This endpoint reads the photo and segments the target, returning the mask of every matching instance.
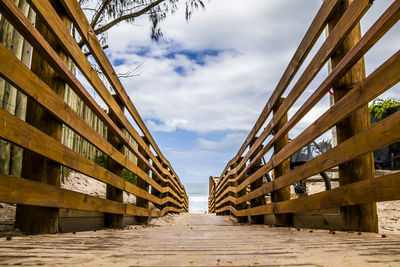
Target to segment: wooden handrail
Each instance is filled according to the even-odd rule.
[[[276,142],[288,134],[298,123],[363,57],[400,19],[400,1],[394,1],[378,19],[333,67],[327,77],[305,101],[285,124],[277,129],[277,125],[307,88],[321,69],[341,44],[350,34],[372,4],[372,1],[362,0],[354,0],[338,18],[336,6],[340,1],[324,1],[319,11],[310,28],[281,79],[243,145],[239,149],[236,155],[223,170],[220,180],[215,182],[209,196],[209,212],[220,214],[229,213],[241,219],[258,215],[281,214],[347,206],[368,204],[378,201],[400,199],[398,173],[376,178],[370,176],[353,184],[342,184],[341,178],[338,179],[340,184],[339,188],[304,197],[274,201],[274,194],[279,190],[317,174],[339,166],[339,175],[341,175],[342,164],[392,144],[400,140],[400,113],[398,112],[362,131],[356,133],[330,150],[294,169],[274,178],[269,182],[264,182],[261,186],[253,188],[253,184],[285,162],[295,153],[348,117],[367,105],[371,101],[400,82],[400,50],[395,53],[373,72],[358,83],[352,85],[347,93],[289,143],[277,152],[264,164],[258,165],[259,160],[276,146]],[[325,27],[334,13],[338,21],[325,40],[287,95],[259,136],[254,138],[270,114],[277,101],[287,88],[310,50],[316,43],[309,38],[318,38],[321,31],[317,30]],[[264,198],[267,194],[271,194],[271,203],[248,206],[256,199]],[[241,160],[239,158],[250,144],[248,151]],[[272,133],[273,137],[265,145],[265,141]],[[366,229],[374,229],[374,225],[369,225]],[[327,7],[328,3],[332,5],[328,11]],[[384,187],[377,189],[378,184]]]
[[[0,201],[32,206],[77,209],[124,215],[133,215],[141,217],[161,216],[168,212],[187,212],[189,203],[185,189],[168,160],[164,157],[124,89],[114,70],[102,49],[95,35],[81,35],[87,39],[88,47],[122,102],[122,106],[111,94],[71,35],[70,31],[66,29],[59,14],[60,6],[56,8],[47,0],[28,1],[39,17],[45,23],[64,53],[70,57],[76,66],[115,116],[106,113],[88,92],[82,84],[74,75],[59,52],[54,49],[45,35],[25,17],[12,0],[0,1],[0,12],[33,48],[36,53],[41,56],[57,75],[107,127],[109,133],[117,137],[123,145],[141,161],[140,166],[130,159],[112,142],[95,130],[64,101],[63,97],[58,94],[32,70],[26,66],[0,43],[0,76],[29,98],[31,102],[39,105],[53,118],[74,131],[76,135],[82,138],[116,164],[136,175],[141,182],[136,185],[125,180],[120,172],[114,173],[99,165],[67,147],[58,140],[1,109],[0,120],[2,124],[8,126],[0,128],[0,137],[40,156],[105,183],[109,186],[121,191],[113,191],[121,197],[106,199],[101,199],[59,188],[55,185],[48,185],[28,180],[32,177],[21,178],[2,175]],[[61,1],[70,20],[81,33],[91,30],[77,1]],[[135,205],[122,204],[122,191],[133,194],[141,201]],[[123,111],[125,106],[145,136],[143,138],[128,120]],[[137,206],[144,202],[153,202],[159,210],[149,210],[146,206]],[[124,133],[125,129],[137,143],[137,148]],[[157,155],[152,154],[151,146],[155,150]],[[150,194],[148,185],[152,187]]]
[[[295,102],[328,60],[337,46],[343,41],[346,36],[358,22],[360,19],[370,6],[369,0],[364,0],[362,1],[355,1],[345,13],[342,17],[337,25],[313,58],[309,65],[298,80],[281,106],[273,117],[271,121],[241,162],[238,167],[241,168],[253,154],[254,152],[270,134],[276,124]],[[246,168],[239,176],[244,175],[253,164],[249,164]],[[255,158],[253,162],[257,161],[261,157],[259,156]],[[270,99],[275,97],[274,92]],[[272,109],[273,105],[269,108]],[[229,171],[226,177],[228,177]],[[220,184],[221,186],[225,184]]]

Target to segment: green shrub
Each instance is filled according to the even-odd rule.
[[[97,155],[94,161],[97,164],[103,167],[103,168],[107,168],[107,156],[104,154],[100,154],[98,155]]]
[[[372,104],[369,108],[371,115],[374,116],[375,119],[380,120],[385,115],[388,108],[390,108],[395,107],[400,105],[400,100],[399,100],[395,98],[387,98],[386,100],[379,98],[378,98],[374,100]]]
[[[125,169],[124,168],[122,175],[123,178],[127,181],[135,185],[137,185],[137,176],[131,172]]]

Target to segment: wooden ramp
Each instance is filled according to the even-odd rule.
[[[227,216],[218,216],[206,214],[182,214],[163,217],[152,221],[149,226],[134,226],[126,230],[106,230],[64,234],[15,237],[9,242],[3,237],[0,242],[0,265],[61,265],[72,266],[77,264],[91,266],[108,266],[112,265],[125,266],[250,266],[292,265],[303,266],[343,266],[387,265],[392,266],[400,264],[400,235],[391,235],[384,238],[379,234],[338,232],[332,234],[324,230],[316,230],[312,232],[303,229],[299,231],[293,228],[273,228],[263,225],[238,225]]]

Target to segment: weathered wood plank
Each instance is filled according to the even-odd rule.
[[[374,202],[396,200],[400,199],[400,172],[379,177],[368,179],[336,188],[331,190],[325,191],[302,198],[275,203],[269,204],[251,209],[237,211],[236,216],[282,213],[290,213],[315,210],[332,208],[344,206],[363,204]]]
[[[51,30],[52,30],[55,36],[66,51],[68,51],[77,66],[88,81],[107,105],[108,105],[118,117],[120,121],[141,147],[145,149],[147,154],[151,157],[154,162],[158,162],[155,156],[151,153],[150,149],[146,148],[144,140],[140,136],[129,122],[125,115],[116,102],[89,62],[86,58],[81,50],[70,34],[71,33],[65,31],[59,24],[59,18],[49,3],[44,0],[33,1],[29,0],[30,4],[35,11],[41,14]],[[168,183],[172,183],[173,187],[180,193],[180,188],[177,188],[175,184],[170,179],[166,180],[160,176],[161,179]],[[155,173],[159,175],[156,170],[151,170]],[[149,168],[153,168],[148,161]],[[140,153],[136,156],[141,157]]]
[[[160,200],[154,197],[149,197],[149,195],[145,194],[135,186],[127,182],[120,177],[108,171],[99,165],[77,153],[71,150],[54,139],[26,123],[22,121],[2,110],[0,110],[0,121],[2,125],[6,125],[8,127],[1,127],[0,132],[1,137],[7,140],[62,164],[70,168],[78,171],[91,177],[136,195],[140,194],[157,202],[160,203]]]
[[[16,58],[14,57],[0,44],[0,56],[4,64],[0,64],[0,75],[29,96],[33,98],[46,108],[50,112],[80,134],[105,153],[133,172],[141,176],[145,177],[144,175],[133,162],[126,160],[125,156],[114,148],[79,116],[55,93],[51,89]],[[142,190],[133,185],[136,190],[129,193],[142,195],[155,200],[152,195]],[[159,190],[163,189],[159,186],[148,177],[149,181]]]
[[[0,174],[0,201],[19,204],[61,208],[83,210],[109,213],[131,215],[155,216],[154,217],[160,216],[160,212],[145,209],[131,205],[127,205],[119,202],[99,198],[81,193],[76,192],[49,185],[40,183],[22,178]]]
[[[255,173],[247,178],[238,188],[238,190],[272,169],[274,165],[278,164],[322,134],[332,127],[336,123],[344,118],[349,114],[367,103],[396,84],[400,81],[400,52],[398,52],[389,59],[357,86],[313,123],[295,139],[290,143],[281,151],[272,157],[272,159]],[[258,195],[260,192],[256,190],[250,193],[247,197],[242,197],[243,200],[249,197]],[[310,176],[319,172],[318,170],[314,173],[309,175]],[[328,168],[330,168],[337,165],[333,165]],[[303,177],[307,178],[308,176]]]
[[[237,161],[242,154],[243,154],[249,143],[255,136],[272,111],[272,108],[276,102],[282,95],[299,69],[312,48],[326,25],[329,18],[333,12],[339,1],[325,1],[322,5],[302,40],[299,46],[279,82],[270,98],[263,109],[260,115],[245,141],[242,145],[237,154],[227,165],[221,175],[221,178],[232,164]]]
[[[314,159],[297,168],[289,173],[282,176],[278,179],[266,184],[262,187],[250,193],[246,197],[250,198],[265,194],[294,183],[316,174],[323,170],[327,169],[342,163],[353,159],[368,152],[375,151],[385,146],[392,144],[400,139],[400,113],[398,112],[372,126],[371,128],[348,139],[342,143]],[[245,196],[241,199],[237,199],[237,204],[241,201],[246,201]],[[337,103],[337,104],[347,97],[347,96]]]
[[[290,200],[291,195],[290,190],[290,186],[287,186],[280,189],[276,190],[271,193],[271,202],[279,202],[283,201]],[[288,158],[275,166],[273,170],[274,174],[274,180],[278,179],[282,176],[290,172],[290,159]],[[275,219],[276,225],[281,226],[292,226],[292,214],[276,214]],[[274,144],[274,155],[279,153],[289,143],[288,134],[281,136]],[[288,117],[286,113],[277,123],[274,131],[279,131],[287,122]],[[274,116],[284,102],[282,97],[276,104],[273,108]]]
[[[133,146],[125,136],[96,103],[77,80],[64,63],[59,58],[53,50],[31,24],[10,0],[6,0],[0,3],[0,7],[2,11],[13,23],[29,42],[33,44],[34,48],[38,50],[49,62],[52,67],[59,73],[78,94],[94,111],[96,115],[106,122],[107,126],[111,128],[134,153],[139,156],[139,158],[143,157],[138,151],[136,147]]]
[[[281,106],[274,115],[270,124],[262,133],[253,148],[249,150],[244,159],[239,165],[239,169],[244,164],[267,137],[278,122],[287,112],[321,69],[338,46],[366,12],[371,4],[368,0],[361,0],[353,2],[343,15],[335,28],[318,51],[299,79],[294,86]],[[268,152],[271,147],[265,147],[244,170],[238,176],[239,180],[253,166],[254,162],[261,158],[261,156]],[[223,184],[216,188],[218,190]]]
[[[378,220],[376,203],[371,203],[360,205],[354,205],[350,207],[342,207],[341,212],[343,224],[343,228],[347,229],[372,232],[378,232]],[[371,152],[339,165],[339,186],[366,179],[374,175],[374,161],[373,152]],[[352,136],[369,128],[371,124],[370,115],[368,104],[365,105],[340,122],[336,126],[336,142],[340,143]],[[365,79],[366,74],[364,58],[362,57],[342,78],[333,85],[334,96],[333,97],[335,103],[350,91],[354,85]],[[350,33],[346,37],[331,57],[330,61],[331,67],[335,67],[345,56],[361,39],[361,26],[359,22]],[[330,34],[331,29],[336,28],[337,22],[342,15],[349,7],[352,0],[342,4],[337,10],[328,24],[327,33]]]
[[[46,207],[22,205],[17,205],[15,217],[15,227],[25,232],[34,233],[58,233],[58,225],[59,209],[52,207]],[[60,186],[61,165],[38,154],[25,150],[23,154],[21,175],[35,181],[58,187]],[[26,122],[58,141],[61,141],[62,123],[56,119],[52,114],[48,112],[34,100],[28,98],[26,109]],[[63,97],[65,93],[65,82],[59,79],[57,74],[43,59],[34,49],[31,60],[31,70],[45,82],[57,96]],[[57,42],[48,29],[40,16],[36,16],[35,21],[35,26],[37,29],[60,57],[63,62],[67,62],[67,55],[63,49],[57,45]],[[56,1],[50,1],[60,19],[60,26],[67,31],[71,29],[71,21],[65,12],[64,8]]]
[[[69,13],[71,18],[76,26],[78,31],[85,42],[85,43],[109,82],[120,98],[135,121],[150,143],[164,163],[168,163],[158,147],[152,136],[146,126],[125,90],[103,49],[98,40],[96,35],[90,25],[78,2],[74,0],[70,1],[64,1],[60,1]],[[174,176],[170,176],[173,180]]]

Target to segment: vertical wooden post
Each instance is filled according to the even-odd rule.
[[[151,194],[161,199],[162,195],[162,193],[158,191],[153,187],[151,187]],[[162,181],[158,179],[156,175],[154,174],[153,173],[152,177],[157,183],[161,185],[162,183]],[[162,161],[158,155],[157,158],[161,164],[162,167],[165,168],[166,168],[166,166]],[[154,205],[160,210],[164,209],[163,208],[163,205]],[[153,161],[153,166],[156,170],[157,169],[156,165]],[[163,176],[163,173],[160,169],[159,173]]]
[[[266,204],[264,195],[259,197],[255,198],[250,201],[250,207],[254,207]],[[251,191],[255,190],[263,185],[263,178],[261,177],[257,179],[257,180],[250,184],[250,187]],[[264,223],[264,215],[259,215],[255,216],[250,216],[250,219],[251,223],[255,223],[262,224]],[[262,160],[260,159],[254,163],[253,167],[249,169],[249,174],[253,174],[255,172],[260,168],[262,164]],[[255,151],[253,155],[256,155],[262,150],[263,146],[261,144]],[[257,141],[258,137],[256,137],[251,141],[250,145],[250,149],[253,147],[255,142]],[[250,161],[254,160],[254,156],[250,156]]]
[[[0,20],[0,42],[14,54],[23,63],[30,68],[32,47],[30,45],[6,19],[3,16]],[[27,99],[25,95],[3,79],[0,77],[0,107],[6,110],[20,119],[25,120]],[[0,140],[0,173],[8,174],[16,176],[21,176],[23,148],[13,144]],[[19,8],[32,23],[34,19],[34,11],[29,5],[26,0],[15,1]]]
[[[208,213],[213,213],[214,211],[214,210],[211,205],[212,202],[215,201],[215,185],[214,180],[212,176],[210,176],[209,179],[209,198]]]
[[[142,198],[137,196],[136,201],[136,205],[147,209],[149,208],[148,200]],[[149,186],[144,180],[139,177],[137,179],[137,186],[142,189],[148,192],[149,190]],[[138,159],[138,167],[148,174],[150,174],[150,169],[144,161],[139,158]],[[138,223],[147,223],[148,221],[148,217],[138,216],[134,217]],[[138,150],[146,159],[149,162],[150,158],[147,154],[147,153],[143,148],[139,146]],[[149,143],[146,137],[143,137],[143,139],[146,143],[149,147]]]
[[[105,226],[112,228],[120,228],[124,226],[124,222],[123,218],[125,216],[121,214],[113,214],[105,213]],[[120,202],[123,202],[123,192],[122,190],[111,185],[107,184],[106,187],[106,195],[107,199]],[[107,138],[111,145],[124,154],[124,147],[119,137],[118,137],[108,128]],[[119,164],[109,157],[107,157],[107,169],[111,172],[117,175],[122,177],[124,168]],[[123,130],[123,126],[118,123],[118,119],[116,114],[110,109],[109,114],[110,119],[114,121],[121,130]],[[124,110],[124,106],[122,100],[114,93],[113,97],[121,109]]]
[[[173,190],[171,186],[172,185],[167,184],[169,183],[164,183],[163,186],[167,186],[168,185],[171,189],[172,190]],[[173,206],[178,207],[174,204],[170,203],[165,206],[170,206],[175,207]],[[170,175],[173,176],[173,174],[172,170],[168,168]],[[167,195],[168,195],[173,198],[175,197],[173,195],[168,193]],[[165,176],[166,179],[170,179],[169,176]],[[178,194],[179,196],[179,193]]]
[[[355,205],[341,208],[342,221],[344,229],[358,230],[372,232],[378,232],[378,223],[376,203],[370,203],[372,204]],[[339,183],[341,186],[363,180],[374,176],[374,164],[373,153],[368,153],[353,160],[340,165],[339,168]],[[370,118],[368,106],[366,105],[336,125],[337,133],[337,139],[338,145],[352,136],[370,127]],[[358,83],[362,81],[366,76],[364,59],[362,58],[334,87],[334,99],[336,103],[339,100]],[[361,28],[359,22],[331,57],[331,65],[333,69],[340,61],[361,38]],[[328,31],[334,27],[345,11],[354,0],[343,0],[340,4],[336,12],[328,24]]]
[[[238,186],[238,182],[237,181],[235,182],[230,182],[230,185],[228,185],[232,187],[236,190]],[[238,167],[238,162],[236,162],[232,164],[231,168],[233,169]],[[236,173],[232,175],[232,179],[236,179],[238,175],[238,171],[236,169]],[[238,194],[236,193],[229,193],[236,199],[238,198]],[[234,204],[231,205],[236,208],[236,205]],[[235,214],[230,214],[233,215]]]
[[[236,210],[244,209],[248,208],[248,206],[246,202],[244,202],[235,206]],[[236,193],[236,198],[238,198],[246,194],[247,194],[247,187],[246,187],[240,191]],[[248,217],[247,216],[243,216],[241,217],[237,217],[238,222],[240,223],[244,223],[248,221]],[[239,179],[236,186],[239,186],[247,177],[247,175],[244,175],[243,178]],[[245,167],[245,163],[242,168],[237,172],[240,173],[241,173]],[[241,156],[238,160],[239,163],[244,158],[242,157]]]
[[[35,233],[54,233],[58,232],[58,228],[59,208],[53,208],[22,205],[17,205],[16,218],[15,227],[24,232]],[[60,177],[61,165],[31,151],[25,150],[23,157],[22,177],[48,184],[56,186],[60,186]],[[33,100],[29,100],[27,106],[27,111],[26,121],[30,124],[52,137],[61,142],[62,123],[49,113]],[[54,71],[41,57],[36,51],[33,51],[31,69],[37,75],[45,82],[62,98],[64,98],[65,84]],[[39,31],[65,62],[67,62],[67,56],[58,44],[56,40],[40,17],[36,16],[35,26]],[[71,22],[66,12],[62,6],[58,1],[52,0],[51,3],[63,21],[66,28],[69,31],[71,27]]]
[[[290,200],[290,185],[283,188],[278,190],[277,190],[272,193],[271,202],[279,202],[281,201]],[[274,168],[274,180],[285,174],[290,172],[290,160],[289,158],[284,161]],[[292,226],[292,214],[275,214],[276,224],[278,226]],[[288,134],[286,134],[280,138],[275,142],[274,147],[274,154],[276,154],[285,147],[288,143]],[[288,118],[286,113],[285,116],[279,121],[274,129],[274,132],[278,132],[287,122]],[[280,98],[277,102],[273,109],[273,113],[275,114],[283,102],[284,98]]]

